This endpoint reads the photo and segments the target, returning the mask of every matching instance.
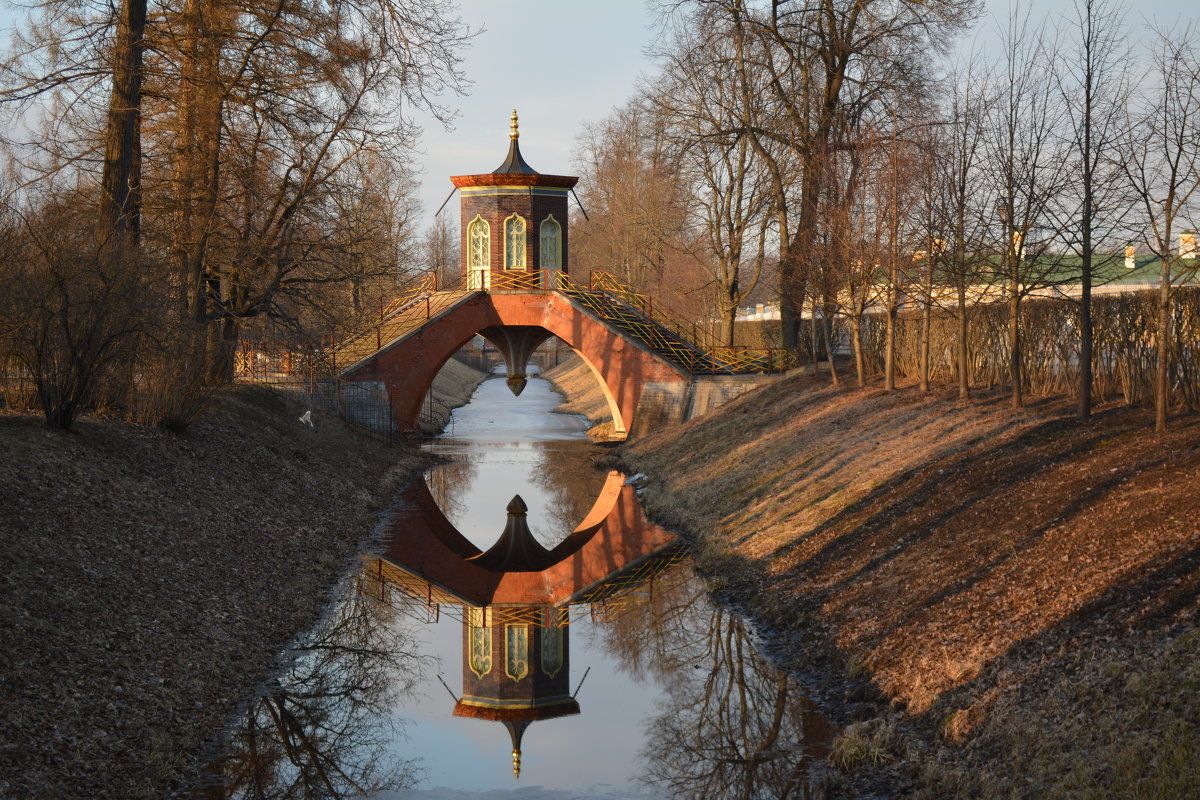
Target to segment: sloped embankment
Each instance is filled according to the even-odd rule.
[[[564,403],[555,410],[556,413],[577,414],[585,417],[591,427],[589,434],[599,437],[609,436],[612,430],[612,415],[597,378],[579,355],[572,355],[560,364],[544,372],[542,376],[553,384],[556,390],[565,397]]]
[[[232,707],[270,673],[276,655],[313,619],[388,499],[422,463],[417,452],[356,433],[331,416],[319,414],[315,430],[297,421],[305,407],[300,400],[262,388],[238,388],[220,396],[216,406],[182,436],[103,420],[82,420],[76,433],[52,432],[32,415],[0,414],[0,659],[0,798],[160,798],[185,775],[197,744],[223,726]]]
[[[443,366],[435,377],[430,389],[433,401],[428,403],[418,425],[421,434],[433,435],[443,430],[449,421],[453,410],[467,403],[480,383],[488,377],[486,374],[452,357]]]
[[[779,635],[778,653],[793,669],[814,675],[845,718],[878,715],[910,732],[906,744],[894,747],[876,784],[892,794],[931,797],[1178,797],[1200,785],[1200,638],[1195,625],[1200,574],[1200,426],[1194,418],[1175,420],[1171,432],[1157,437],[1144,410],[1105,409],[1087,426],[1071,421],[1068,409],[1047,403],[1013,413],[999,396],[961,404],[945,397],[834,388],[801,375],[745,396],[707,417],[624,448],[626,468],[652,475],[644,500],[658,519],[698,535],[703,563],[715,582]]]

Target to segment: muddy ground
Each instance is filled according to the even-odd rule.
[[[623,448],[625,468],[652,476],[643,498],[658,520],[691,533],[714,590],[751,613],[770,635],[775,656],[814,688],[851,743],[837,794],[905,797],[1094,797],[1167,798],[1193,796],[1200,781],[1200,641],[1196,620],[1200,562],[1200,419],[1173,418],[1170,432],[1156,436],[1150,411],[1104,405],[1089,424],[1075,423],[1065,402],[1044,400],[1014,412],[998,392],[962,404],[949,394],[833,388],[825,380],[799,375],[739,399],[714,414]]]

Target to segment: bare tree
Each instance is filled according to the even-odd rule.
[[[771,209],[772,189],[768,175],[761,167],[748,138],[731,134],[744,114],[738,107],[741,101],[728,29],[723,19],[709,17],[699,30],[685,29],[678,31],[670,48],[662,53],[666,65],[656,88],[646,96],[662,119],[666,134],[675,147],[675,159],[688,193],[687,211],[691,230],[679,242],[707,267],[715,290],[715,310],[721,321],[721,339],[727,346],[735,346],[735,321],[738,307],[759,282],[765,259],[767,233],[772,221]]]
[[[1109,0],[1075,0],[1073,13],[1064,20],[1072,48],[1058,48],[1056,75],[1065,115],[1071,126],[1071,144],[1078,170],[1075,191],[1063,192],[1066,218],[1059,226],[1068,232],[1066,242],[1080,258],[1079,339],[1079,370],[1077,396],[1077,417],[1086,421],[1092,411],[1093,351],[1092,289],[1096,271],[1096,245],[1098,241],[1112,241],[1111,235],[1118,227],[1125,211],[1123,184],[1114,154],[1125,134],[1127,78],[1131,49],[1125,42],[1123,9]]]
[[[1023,406],[1021,311],[1023,300],[1055,280],[1060,266],[1051,249],[1055,236],[1053,205],[1068,178],[1067,161],[1057,146],[1062,139],[1057,128],[1061,120],[1049,57],[1052,48],[1043,29],[1031,26],[1028,11],[1013,9],[1004,28],[1002,59],[995,77],[995,102],[991,105],[985,141],[988,179],[996,199],[995,213],[998,218],[1000,258],[999,273],[1009,310],[1009,367],[1012,408]]]
[[[576,168],[582,179],[580,196],[588,218],[575,221],[571,235],[572,261],[577,268],[608,270],[641,290],[661,282],[673,246],[684,227],[684,191],[669,153],[664,132],[656,115],[641,106],[640,97],[615,110],[606,120],[585,127],[575,154]]]
[[[424,247],[424,262],[426,269],[436,274],[440,285],[448,285],[458,278],[459,274],[460,247],[458,225],[454,223],[449,212],[443,210],[426,230],[423,243]]]
[[[1169,34],[1157,33],[1148,83],[1141,94],[1146,98],[1128,127],[1121,162],[1141,213],[1141,237],[1160,263],[1155,390],[1155,429],[1165,431],[1171,391],[1170,370],[1172,340],[1171,301],[1179,285],[1195,274],[1199,265],[1193,247],[1190,263],[1185,260],[1182,243],[1176,251],[1177,239],[1187,224],[1196,227],[1200,182],[1200,60],[1196,59],[1196,31],[1191,27]]]

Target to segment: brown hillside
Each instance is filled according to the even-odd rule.
[[[845,690],[860,675],[916,729],[915,749],[896,761],[884,785],[894,795],[952,796],[1175,797],[1179,787],[1200,785],[1200,645],[1195,616],[1200,575],[1200,421],[1178,418],[1169,433],[1156,437],[1146,411],[1110,407],[1085,426],[1070,420],[1068,408],[1047,401],[1015,414],[994,397],[961,404],[944,396],[834,388],[803,375],[752,393],[704,418],[625,448],[629,469],[652,475],[645,497],[656,516],[698,534],[704,563],[715,579],[780,635],[797,671],[811,671],[818,655],[846,671],[823,673],[825,690]]]
[[[99,419],[81,419],[75,432],[49,431],[38,416],[0,413],[0,551],[4,566],[0,600],[0,798],[161,798],[189,772],[197,745],[223,728],[234,705],[272,672],[277,654],[313,619],[396,489],[425,463],[417,451],[358,434],[331,416],[317,412],[315,429],[299,423],[305,407],[298,398],[261,388],[238,388],[222,393],[213,409],[181,435]]]

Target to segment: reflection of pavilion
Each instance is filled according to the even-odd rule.
[[[632,487],[625,486],[622,474],[612,472],[589,516],[553,550],[543,547],[528,530],[525,505],[518,496],[510,503],[504,533],[488,551],[480,551],[460,534],[443,515],[423,482],[406,491],[404,508],[394,520],[382,554],[368,559],[367,571],[388,584],[423,604],[433,618],[444,609],[462,612],[463,625],[463,691],[454,708],[454,715],[502,722],[512,739],[514,775],[520,776],[521,738],[531,722],[581,713],[579,705],[570,692],[568,627],[574,610],[607,615],[654,592],[654,578],[682,556],[673,534],[645,520]]]

